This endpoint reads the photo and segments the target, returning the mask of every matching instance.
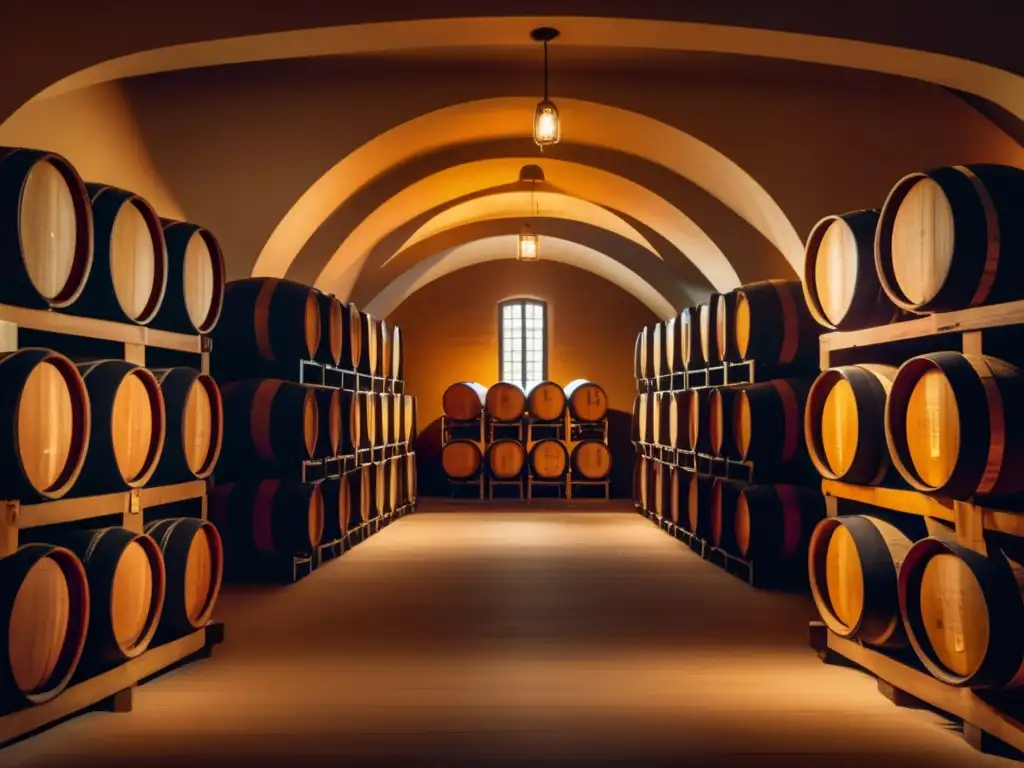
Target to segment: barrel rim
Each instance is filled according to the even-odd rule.
[[[820,416],[825,400],[835,384],[842,380],[848,381],[842,370],[846,365],[822,371],[812,384],[809,390],[804,411],[804,432],[808,455],[815,468],[822,477],[832,480],[840,480],[846,476],[833,471],[824,458],[824,447]]]
[[[194,626],[198,629],[206,625],[210,619],[220,594],[223,583],[224,571],[224,562],[223,539],[215,524],[207,520],[203,520],[201,525],[196,529],[196,535],[203,531],[211,545],[212,562],[211,573],[211,589],[198,618],[194,621],[189,617]]]
[[[125,309],[115,290],[114,294],[122,313],[134,323],[140,325],[145,325],[151,322],[157,315],[165,298],[168,280],[168,250],[161,220],[154,207],[139,194],[105,184],[103,189],[97,193],[94,199],[106,192],[120,193],[123,197],[119,202],[110,222],[109,234],[112,246],[113,233],[117,217],[127,204],[133,205],[141,214],[146,224],[154,244],[154,255],[156,270],[154,290],[140,314],[132,318]],[[113,247],[107,249],[112,253]]]
[[[150,566],[153,571],[153,592],[143,633],[127,648],[114,638],[118,650],[125,659],[135,658],[143,653],[150,645],[158,629],[163,612],[166,593],[166,569],[162,551],[155,539],[145,533],[139,533],[125,541],[121,554],[132,544],[139,544],[147,556]],[[110,603],[113,609],[113,581],[112,579]]]
[[[195,475],[197,479],[206,479],[214,470],[219,460],[223,445],[223,402],[220,389],[213,377],[208,374],[200,373],[193,382],[192,386],[200,385],[205,389],[211,400],[211,416],[214,423],[212,429],[213,437],[210,448],[202,467]]]
[[[165,400],[158,380],[151,370],[142,366],[136,365],[126,371],[119,384],[118,389],[129,376],[139,376],[150,397],[153,406],[155,429],[153,434],[143,470],[134,478],[124,481],[129,488],[139,488],[146,485],[158,467],[165,445],[167,424]],[[116,426],[111,422],[111,430]]]
[[[818,221],[811,230],[805,245],[802,287],[806,305],[813,318],[819,325],[834,330],[838,330],[843,322],[834,323],[827,318],[817,293],[817,284],[813,267],[817,262],[818,251],[826,231],[834,222],[841,222],[850,229],[842,215],[834,214],[825,217]],[[848,307],[844,319],[849,311]]]

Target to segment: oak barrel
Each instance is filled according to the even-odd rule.
[[[361,346],[361,354],[358,368],[359,372],[367,375],[378,376],[380,371],[380,361],[379,356],[381,351],[380,328],[379,321],[364,311],[360,310]]]
[[[738,554],[735,532],[735,525],[736,509],[741,490],[748,485],[744,482],[728,480],[723,478],[714,478],[712,485],[708,513],[710,521],[711,543],[716,547],[730,554]]]
[[[159,383],[164,402],[167,424],[162,454],[151,482],[156,485],[176,483],[209,476],[217,465],[223,442],[223,406],[220,391],[212,377],[187,366],[165,369],[157,369],[152,371]]]
[[[236,565],[242,565],[260,558],[310,554],[321,542],[325,525],[324,498],[318,485],[278,479],[265,479],[217,485],[210,495],[210,518],[225,539],[225,548],[229,561]]]
[[[391,353],[391,374],[392,378],[398,381],[404,381],[404,349],[401,328],[397,325],[392,328]]]
[[[700,307],[684,308],[680,314],[680,334],[681,358],[683,365],[686,369],[699,369],[705,367],[706,362],[702,356],[700,337]]]
[[[688,515],[689,490],[690,472],[680,467],[670,467],[669,508],[671,520],[675,525],[681,525],[685,528]]]
[[[763,465],[766,470],[770,467],[796,466],[807,460],[803,426],[804,409],[810,384],[803,379],[778,379],[745,387],[736,394],[733,405],[732,422],[733,437],[737,458]]]
[[[737,554],[762,566],[768,566],[769,572],[806,570],[808,545],[813,528],[825,517],[825,498],[818,489],[789,485],[751,485],[741,489],[735,503],[733,529]]]
[[[418,494],[418,471],[415,452],[410,452],[405,455],[405,491],[406,501],[415,504]]]
[[[638,435],[640,443],[649,444],[654,443],[655,435],[656,411],[656,393],[640,393],[638,403]]]
[[[571,417],[578,422],[587,423],[601,422],[607,414],[608,404],[607,392],[600,385],[585,379],[576,379],[565,386],[564,391]]]
[[[800,280],[767,280],[743,286],[736,290],[735,333],[738,356],[742,360],[754,360],[762,365],[775,366],[817,362],[819,327],[810,314],[804,298]]]
[[[46,349],[27,348],[14,352],[0,353],[0,430],[8,441],[8,448],[0,452],[0,474],[4,482],[4,494],[7,498],[31,501],[60,498],[71,490],[82,471],[90,442],[92,418],[88,392],[78,368],[66,357]]]
[[[375,410],[372,406],[374,399],[373,393],[360,392],[353,395],[353,407],[357,412],[356,416],[350,418],[350,429],[359,430],[353,433],[353,444],[356,450],[371,448],[376,442],[376,432],[377,428]]]
[[[717,304],[715,315],[715,344],[718,355],[718,360],[731,362],[740,360],[736,339],[735,326],[735,319],[737,292],[733,290],[713,297]]]
[[[874,244],[879,210],[860,210],[840,215],[827,216],[817,223],[811,231],[806,244],[803,274],[803,286],[805,301],[811,314],[820,325],[835,330],[854,330],[888,324],[900,316],[899,310],[883,289],[875,267]]]
[[[416,420],[416,398],[410,395],[403,395],[403,414],[404,430],[407,442],[412,445],[417,435]]]
[[[212,334],[217,357],[244,372],[258,370],[262,367],[286,367],[289,372],[296,368],[299,360],[313,358],[320,345],[321,323],[318,299],[309,286],[291,281],[274,278],[249,278],[228,282],[225,288],[224,305],[221,318]]]
[[[1018,688],[1024,684],[1024,643],[1021,638],[1021,629],[1024,625],[1024,568],[997,550],[985,556],[952,541],[927,537],[915,543],[906,556],[899,574],[899,605],[909,639],[921,662],[937,678],[948,684],[976,689],[998,690]]]
[[[61,155],[39,150],[0,147],[0,252],[5,255],[3,279],[0,283],[0,302],[41,309],[70,307],[78,298],[86,285],[94,259],[93,211],[85,184],[73,166]]]
[[[1010,301],[1024,297],[1024,266],[1019,255],[1024,252],[1024,224],[1019,213],[1024,203],[1024,170],[1003,165],[950,166],[905,176],[891,190],[882,209],[875,236],[875,266],[883,287],[896,306],[919,312],[936,312]]]
[[[809,579],[813,597],[822,619],[829,629],[839,636],[853,638],[875,645],[899,647],[905,644],[906,639],[898,604],[898,572],[913,542],[905,533],[890,523],[874,517],[851,515],[839,517],[826,517],[817,524],[810,538],[808,556]]]
[[[363,432],[362,415],[359,405],[359,394],[348,390],[339,390],[339,396],[341,431],[338,448],[338,455],[347,456],[352,456],[359,447]]]
[[[339,389],[325,388],[311,388],[316,398],[318,415],[317,441],[313,453],[314,458],[327,458],[339,455],[342,429],[350,425],[342,423],[342,410],[341,393]]]
[[[362,338],[361,314],[357,306],[352,302],[346,303],[342,302],[342,352],[339,366],[344,370],[357,372],[362,354],[363,336]]]
[[[223,254],[218,241],[210,231],[192,223],[162,219],[161,224],[167,251],[167,285],[163,301],[149,326],[175,332],[209,334],[216,326],[220,318],[224,301],[226,274]]]
[[[651,327],[644,327],[638,335],[636,353],[636,364],[635,366],[638,379],[648,379],[654,377],[654,354],[653,331]]]
[[[893,381],[886,404],[885,423],[886,438],[893,463],[905,480],[918,490],[939,493],[961,499],[977,494],[999,496],[1024,492],[1024,438],[1020,426],[1024,421],[1024,381],[1018,368],[994,357],[938,351],[914,358],[901,365]]]
[[[857,366],[842,366],[823,371],[810,387],[804,414],[804,434],[809,456],[822,477],[860,485],[876,485],[886,479],[893,467],[885,441],[885,414],[886,400],[897,371],[893,366],[865,364]]]
[[[166,293],[168,278],[168,258],[161,220],[151,205],[137,194],[118,188],[99,184],[87,184],[93,210],[94,232],[94,254],[92,267],[81,295],[67,310],[71,314],[145,325],[152,321],[160,309]]]
[[[222,389],[224,412],[224,445],[220,463],[227,472],[241,471],[250,477],[256,466],[262,465],[280,468],[292,468],[312,458],[317,445],[319,430],[319,411],[315,391],[304,385],[276,379],[250,379],[225,385]]]
[[[313,359],[324,364],[335,366],[340,364],[342,356],[344,326],[343,321],[343,309],[341,304],[334,296],[313,288],[311,290],[317,302],[321,327],[319,337],[319,343],[313,354]]]
[[[408,437],[405,430],[404,412],[405,402],[405,397],[400,394],[394,394],[391,398],[392,413],[391,420],[393,427],[394,442],[399,445],[406,445],[408,442]]]
[[[737,387],[716,387],[709,392],[708,399],[708,427],[710,452],[716,456],[732,458],[737,458],[737,453],[732,422],[735,400],[741,389]]]
[[[666,519],[670,516],[671,500],[670,501],[671,485],[671,477],[669,465],[660,462],[656,462],[653,467],[654,471],[654,506],[653,510],[658,518]]]
[[[526,452],[522,443],[516,440],[508,439],[499,439],[491,443],[486,452],[486,462],[491,477],[500,480],[510,480],[521,476],[526,462]]]
[[[569,467],[569,454],[563,442],[552,439],[543,439],[534,443],[529,453],[529,469],[534,478],[541,480],[556,480],[564,477]]]
[[[526,410],[526,394],[518,384],[510,382],[497,382],[487,389],[485,397],[485,408],[487,416],[493,421],[505,423],[516,422],[521,420]]]
[[[68,549],[47,544],[27,544],[0,560],[0,615],[7,617],[0,629],[0,711],[9,711],[26,705],[46,703],[62,692],[76,671],[85,645],[90,619],[90,593],[85,570],[79,558]]]
[[[383,446],[391,444],[393,435],[393,429],[391,399],[392,395],[385,393],[378,393],[374,398],[376,411],[375,418],[377,426],[377,440],[376,445]]]
[[[351,514],[351,501],[349,485],[349,473],[343,473],[337,478],[327,478],[320,485],[324,503],[324,529],[322,537],[322,542],[333,542],[342,538],[348,531]]]
[[[443,412],[450,419],[454,421],[473,421],[480,418],[483,410],[487,392],[487,388],[477,382],[459,382],[449,386],[443,394],[442,399]]]
[[[350,515],[349,528],[356,528],[363,525],[371,520],[374,512],[375,498],[375,491],[372,484],[372,475],[369,464],[363,464],[357,469],[351,472],[347,476],[349,480],[350,501],[349,505]]]
[[[527,394],[527,407],[528,415],[537,421],[546,422],[558,421],[564,416],[567,405],[566,395],[563,389],[556,383],[552,381],[544,381],[533,385]]]
[[[158,545],[162,553],[166,575],[166,589],[162,612],[156,638],[162,640],[180,637],[202,628],[209,621],[218,598],[223,578],[224,554],[220,533],[212,523],[197,518],[170,518],[150,522],[144,530]]]
[[[689,400],[687,409],[688,417],[688,449],[707,454],[711,452],[710,413],[710,389],[692,389],[687,392]]]
[[[655,392],[648,395],[648,403],[653,402],[653,413],[651,417],[653,432],[650,442],[655,445],[660,445],[664,446],[669,444],[671,393],[667,392]]]
[[[483,460],[480,447],[477,443],[469,440],[452,440],[443,446],[441,456],[443,468],[448,477],[458,480],[464,480],[475,478],[480,472]]]
[[[391,368],[392,360],[391,347],[392,339],[390,326],[383,319],[379,321],[378,335],[380,350],[378,358],[379,375],[385,379],[393,379]]]
[[[666,322],[662,321],[654,324],[651,336],[653,345],[652,360],[652,375],[655,379],[669,373],[667,354],[667,335]]]
[[[667,370],[665,373],[669,374],[683,371],[681,340],[681,326],[678,315],[669,318],[664,321],[664,340],[665,358]]]
[[[722,294],[711,292],[708,303],[700,304],[698,316],[701,358],[710,365],[720,362],[722,353],[718,346],[718,321],[719,299]]]
[[[122,360],[100,360],[78,365],[88,391],[92,425],[87,456],[79,478],[71,492],[76,496],[120,491],[144,486],[153,475],[161,459],[165,444],[166,428],[165,403],[159,382],[151,371]]]
[[[373,491],[373,501],[374,517],[389,516],[395,508],[397,476],[394,471],[394,465],[392,459],[370,464]]]
[[[711,539],[711,528],[710,507],[714,480],[710,476],[694,473],[689,473],[689,484],[686,492],[687,506],[687,512],[686,519],[680,523],[685,528],[699,537],[706,540]]]
[[[680,449],[690,449],[689,434],[689,419],[690,393],[686,391],[676,391],[669,394],[668,437],[668,445],[673,448]]]
[[[570,458],[570,462],[574,479],[589,481],[600,481],[605,479],[610,475],[612,460],[611,453],[608,446],[602,440],[582,440],[574,445]]]
[[[87,639],[77,677],[83,672],[93,672],[138,656],[148,648],[160,623],[166,591],[166,573],[163,555],[156,541],[146,534],[134,532],[122,527],[109,527],[95,530],[54,529],[26,531],[30,540],[65,547],[76,554],[84,566],[90,593],[90,617]]]

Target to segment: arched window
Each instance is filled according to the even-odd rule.
[[[501,380],[519,384],[526,390],[547,378],[547,306],[545,302],[531,299],[515,299],[499,303],[499,367]]]

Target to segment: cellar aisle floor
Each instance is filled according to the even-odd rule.
[[[979,755],[966,746],[950,724],[932,713],[895,708],[876,691],[874,679],[856,670],[824,666],[806,646],[806,623],[815,613],[807,597],[758,592],[704,561],[624,506],[557,507],[471,506],[434,502],[384,530],[309,578],[287,588],[231,589],[219,605],[218,617],[227,622],[227,640],[209,659],[183,667],[139,688],[131,714],[89,713],[0,752],[0,766],[118,766],[281,765],[530,765],[857,766],[1011,766],[1017,763]]]

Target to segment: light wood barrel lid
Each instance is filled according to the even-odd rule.
[[[58,484],[75,458],[72,454],[76,432],[80,429],[68,382],[61,370],[47,361],[42,361],[34,368],[25,381],[18,406],[18,449],[25,475],[34,487],[41,490],[51,489]]]
[[[494,475],[503,479],[514,477],[520,474],[524,466],[525,460],[525,450],[521,443],[513,440],[502,440],[492,444],[488,458],[489,466]]]
[[[834,325],[842,321],[849,310],[856,285],[858,269],[858,248],[854,232],[848,224],[840,217],[832,220],[821,237],[814,261],[814,279],[818,302],[827,320]]]
[[[190,320],[196,328],[203,329],[208,325],[215,308],[213,304],[218,291],[218,283],[221,278],[221,271],[202,232],[196,231],[190,238],[186,247],[182,268],[183,272],[182,278],[185,306]]]
[[[892,226],[891,247],[892,269],[899,287],[908,300],[916,304],[922,304],[934,298],[947,279],[953,261],[955,229],[954,215],[949,201],[941,186],[934,180],[922,176],[915,181],[900,203]]]
[[[34,286],[45,299],[52,300],[67,293],[74,275],[78,232],[77,214],[70,186],[57,168],[50,161],[42,160],[34,165],[27,175],[22,191],[19,227],[23,261],[29,278]]]
[[[192,383],[186,401],[182,419],[183,441],[188,465],[191,471],[198,476],[205,474],[216,456],[222,435],[219,398],[212,380],[202,376]]]
[[[303,424],[306,450],[309,455],[313,455],[315,450],[318,437],[319,421],[319,412],[314,392],[310,390],[306,392],[303,407]]]
[[[848,381],[840,378],[834,382],[825,399],[820,416],[821,442],[828,466],[835,475],[842,476],[848,472],[856,456],[858,441],[859,416],[854,392],[852,387]]]
[[[138,644],[151,625],[155,582],[160,577],[154,575],[151,556],[137,540],[126,545],[115,569],[111,593],[111,621],[115,639],[122,650],[128,651]]]
[[[592,382],[580,385],[573,390],[571,397],[572,408],[579,421],[597,422],[604,418],[608,411],[607,395],[603,388],[595,383]]]
[[[312,490],[309,501],[308,508],[308,527],[309,539],[311,546],[318,546],[322,540],[325,522],[325,518],[324,501],[322,493],[319,487],[315,486]]]
[[[935,368],[925,371],[915,384],[907,401],[906,416],[906,438],[907,448],[915,471],[924,482],[933,487],[940,487],[948,481],[958,460],[960,445],[960,425],[959,410],[954,392],[943,372]]]
[[[457,440],[449,443],[442,448],[442,465],[446,473],[453,478],[466,478],[475,475],[480,468],[482,458],[479,447],[475,443]]]
[[[574,463],[581,474],[586,478],[600,479],[608,475],[611,467],[611,454],[608,446],[598,440],[589,440],[578,443],[573,452]]]
[[[752,414],[749,400],[744,392],[738,392],[733,403],[732,423],[733,437],[736,448],[743,457],[749,453],[752,436]]]
[[[53,558],[43,557],[29,569],[15,597],[9,621],[8,638],[8,651],[11,669],[18,688],[28,693],[34,693],[45,689],[56,671],[63,650],[67,642],[70,625],[71,597],[66,575],[60,565]]]
[[[855,540],[846,528],[841,525],[835,528],[827,544],[825,581],[829,600],[836,618],[846,626],[852,628],[858,625],[864,610],[864,581],[862,564]]]
[[[134,483],[151,469],[163,440],[163,404],[159,397],[159,388],[151,374],[144,369],[135,369],[124,376],[118,387],[113,404],[110,428],[112,432],[114,456],[123,479],[129,483]]]
[[[541,382],[533,387],[529,394],[528,400],[530,412],[538,419],[547,421],[556,420],[561,416],[566,406],[566,398],[563,389],[554,382]]]
[[[499,421],[509,422],[519,420],[522,416],[526,409],[526,394],[517,386],[507,382],[499,382],[488,388],[485,399],[485,408],[490,416]]]
[[[700,399],[698,390],[691,390],[688,394],[689,401],[687,405],[689,447],[694,449],[698,445],[700,434]]]
[[[196,532],[187,554],[184,582],[184,595],[186,615],[194,626],[198,626],[209,609],[211,601],[218,591],[217,574],[220,569],[221,553],[221,543],[214,539],[215,533],[211,532],[209,526],[203,526]]]
[[[980,585],[967,563],[953,554],[941,553],[931,558],[925,566],[920,585],[920,608],[921,618],[931,649],[941,664],[958,676],[970,676],[979,669],[989,646],[990,632],[987,603]]]
[[[542,440],[535,444],[531,453],[531,464],[537,476],[543,478],[552,478],[561,477],[567,469],[566,453],[562,443],[556,440]]]
[[[734,329],[735,339],[738,351],[741,358],[746,358],[749,347],[751,331],[751,315],[749,303],[744,293],[738,292],[736,298]]]
[[[144,316],[154,303],[154,293],[162,289],[161,268],[158,262],[162,255],[154,241],[154,233],[140,205],[133,199],[121,206],[115,218],[111,235],[110,254],[110,270],[115,293],[122,308],[128,317],[138,319]]]

